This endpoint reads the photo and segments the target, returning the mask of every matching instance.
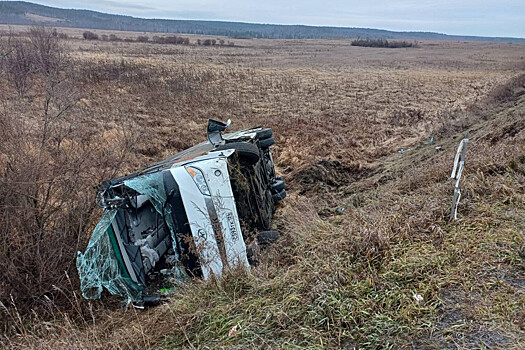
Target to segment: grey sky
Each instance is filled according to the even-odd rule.
[[[35,0],[36,3],[65,8],[80,8],[119,14],[150,18],[220,20],[262,23],[291,24],[376,28],[403,31],[430,31],[450,34],[525,37],[525,0],[501,0],[497,1],[479,0],[381,0],[375,1],[345,0],[266,0],[262,1],[244,0],[154,0]]]

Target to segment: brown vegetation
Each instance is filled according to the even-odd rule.
[[[369,47],[392,48],[397,48],[418,47],[415,43],[404,41],[389,41],[385,39],[373,39],[369,38],[363,39],[359,38],[352,41],[351,44],[353,46]]]
[[[0,219],[2,223],[0,263],[3,267],[0,273],[0,301],[11,313],[15,310],[26,317],[33,311],[44,317],[52,316],[56,307],[67,308],[71,305],[61,288],[78,288],[75,280],[71,281],[68,276],[75,274],[74,256],[83,243],[78,237],[91,227],[95,208],[91,193],[85,189],[93,186],[103,178],[118,171],[121,154],[118,139],[109,150],[104,148],[99,137],[86,132],[74,111],[81,92],[75,82],[75,69],[69,55],[52,31],[42,28],[32,28],[25,39],[10,37],[3,44],[7,46],[7,56],[4,68],[7,75],[14,78],[7,80],[18,93],[18,97],[9,96],[1,108],[1,121],[0,152],[1,156]],[[12,64],[21,57],[20,46],[24,51],[24,66]],[[3,317],[2,327],[11,320]],[[3,85],[3,91],[9,91],[9,86]]]
[[[98,41],[76,40],[83,31],[68,32],[69,40],[60,40],[42,28],[16,37],[28,46],[31,67],[23,95],[12,78],[1,81],[0,128],[0,266],[0,300],[4,308],[4,334],[0,344],[13,348],[129,348],[277,348],[284,347],[337,348],[433,348],[482,346],[520,348],[525,341],[523,319],[524,194],[523,190],[525,149],[522,46],[515,44],[422,43],[419,50],[361,50],[344,41],[269,41],[245,40],[235,48],[159,45],[137,42],[112,42]],[[83,249],[99,214],[90,188],[111,175],[126,173],[205,139],[206,119],[233,119],[233,129],[262,124],[275,129],[275,159],[289,186],[289,196],[278,209],[276,226],[283,234],[279,243],[265,251],[260,265],[248,274],[237,272],[218,282],[191,281],[177,291],[168,305],[142,312],[112,310],[111,297],[98,304],[79,299],[75,262],[76,250]],[[460,222],[446,222],[453,187],[447,181],[458,138],[470,129],[473,140],[467,158]],[[1,56],[7,64],[15,42],[15,36],[2,38]],[[231,338],[226,334],[235,324],[241,330]],[[421,144],[433,135],[435,144]],[[412,298],[415,293],[422,295],[423,303]],[[13,74],[5,64],[3,74]]]
[[[150,42],[150,37],[146,35],[138,35],[136,38],[126,37],[122,39],[114,34],[109,35],[105,34],[99,35],[90,31],[86,31],[81,34],[85,40],[97,40],[117,42],[121,41],[126,42],[134,42],[145,43]],[[189,45],[191,41],[186,37],[170,36],[153,36],[151,42],[159,44],[166,44]],[[212,41],[208,40],[210,42],[206,45],[212,45]],[[215,45],[215,40],[213,40],[213,45]],[[67,37],[66,33],[62,35],[66,35],[66,39]]]
[[[85,31],[83,34],[83,38],[87,40],[97,40],[99,39],[98,35],[90,31]]]

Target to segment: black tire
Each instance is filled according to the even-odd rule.
[[[286,198],[286,190],[283,189],[281,192],[273,194],[272,196],[274,203],[276,203],[281,200],[285,198]]]
[[[260,153],[259,149],[255,144],[243,142],[235,142],[219,146],[213,150],[215,151],[219,151],[223,150],[234,149],[237,153],[240,159],[252,165],[257,163],[260,159]]]
[[[261,245],[268,245],[274,243],[280,237],[280,233],[277,231],[261,231],[257,236],[257,242]]]
[[[257,132],[257,138],[260,140],[268,139],[273,137],[273,132],[271,128],[265,128]]]
[[[276,179],[276,181],[270,185],[272,193],[278,193],[285,189],[285,185],[284,180],[280,179]]]
[[[269,137],[271,138],[264,139],[259,141],[259,145],[261,149],[263,149],[268,148],[274,144],[275,144],[275,141],[273,137]]]

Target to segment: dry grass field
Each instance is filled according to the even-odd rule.
[[[199,46],[190,34],[190,45],[82,40],[82,30],[58,29],[67,39],[50,38],[48,47],[61,54],[48,56],[24,27],[2,28],[0,55],[5,60],[0,82],[0,245],[0,296],[3,333],[0,345],[13,349],[281,349],[524,349],[525,338],[525,44],[419,41],[416,48],[371,48],[351,46],[349,40],[267,40],[222,38],[234,42],[234,46]],[[265,251],[261,264],[249,273],[239,271],[215,282],[192,281],[179,288],[168,304],[147,310],[119,310],[118,302],[108,296],[100,302],[81,301],[75,267],[76,251],[84,248],[101,211],[95,205],[93,186],[114,175],[126,173],[204,140],[207,119],[232,119],[232,129],[261,125],[273,128],[277,139],[273,150],[279,173],[286,179],[289,197],[277,208],[275,226],[282,234],[280,241]],[[472,135],[463,180],[463,194],[458,221],[448,223],[448,213],[453,190],[450,174],[456,147],[467,130]],[[23,93],[17,93],[7,60],[12,39],[33,43],[39,60],[28,74]],[[130,38],[151,33],[93,31]],[[239,331],[230,337],[227,332],[237,324]],[[42,58],[53,57],[52,65]]]

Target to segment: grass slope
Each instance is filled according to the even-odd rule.
[[[311,200],[295,195],[279,213],[279,226],[287,235],[286,240],[272,250],[264,265],[251,275],[232,276],[221,284],[194,291],[192,303],[186,294],[179,296],[185,301],[172,303],[171,310],[182,327],[169,333],[157,344],[162,349],[186,348],[419,348],[431,349],[456,348],[522,348],[525,344],[525,314],[522,307],[525,300],[524,260],[525,256],[525,205],[524,188],[525,172],[524,75],[504,87],[511,94],[497,95],[472,117],[459,120],[453,124],[460,133],[442,131],[438,142],[446,151],[438,153],[432,145],[414,145],[412,151],[381,160],[377,165],[381,170],[374,175],[330,190],[338,192],[334,204],[348,208],[339,216],[336,211],[319,211]],[[471,130],[471,143],[463,182],[464,190],[459,221],[449,224],[446,220],[453,186],[447,179],[456,145],[466,130]],[[239,324],[240,332],[232,337],[227,337],[228,329]],[[413,298],[414,293],[422,295],[424,300],[419,303]]]

